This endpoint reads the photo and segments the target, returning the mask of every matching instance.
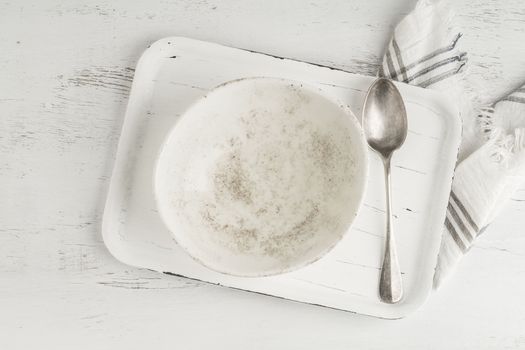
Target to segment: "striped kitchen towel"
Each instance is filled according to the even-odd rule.
[[[467,157],[459,162],[456,168],[445,219],[442,241],[434,278],[434,287],[438,287],[442,281],[454,268],[462,257],[469,249],[478,235],[486,228],[513,193],[525,180],[525,86],[519,89],[495,103],[477,110],[472,107],[473,96],[468,96],[463,89],[465,82],[463,78],[468,56],[460,50],[461,33],[452,26],[452,15],[445,2],[432,0],[420,0],[413,11],[398,24],[386,50],[379,75],[391,79],[426,88],[441,90],[457,103],[461,113],[464,130],[460,154],[470,153]],[[471,145],[482,145],[472,152]]]

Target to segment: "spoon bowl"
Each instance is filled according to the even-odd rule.
[[[363,128],[368,142],[372,149],[373,149],[384,157],[388,157],[397,149],[401,147],[405,140],[407,135],[407,120],[405,107],[401,96],[398,90],[390,80],[383,78],[379,78],[372,86],[368,92],[363,111]]]

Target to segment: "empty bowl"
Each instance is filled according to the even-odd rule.
[[[274,78],[247,78],[226,83],[216,88],[192,105],[178,120],[162,146],[156,165],[154,191],[160,216],[178,244],[200,263],[215,271],[238,276],[264,276],[282,273],[304,266],[320,258],[330,250],[348,230],[356,215],[364,194],[368,168],[368,148],[359,122],[347,107],[332,99],[316,88],[292,81]]]

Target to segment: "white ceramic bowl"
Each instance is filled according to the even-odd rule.
[[[315,261],[328,252],[348,230],[357,212],[363,197],[368,170],[368,155],[367,146],[360,124],[348,108],[322,94],[318,89],[295,82],[273,78],[247,78],[226,83],[216,88],[189,108],[172,129],[160,152],[154,179],[155,192],[159,213],[178,244],[203,265],[220,272],[240,276],[263,276],[283,273]]]

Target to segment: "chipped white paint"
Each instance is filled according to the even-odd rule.
[[[521,300],[525,290],[525,238],[523,231],[525,188],[516,194],[504,213],[479,239],[454,276],[421,310],[401,321],[388,322],[226,289],[175,277],[166,278],[149,271],[130,268],[116,262],[106,251],[100,237],[101,214],[135,64],[145,45],[165,36],[182,35],[342,68],[355,73],[374,74],[391,27],[413,6],[414,0],[380,1],[353,0],[317,1],[243,1],[225,0],[109,1],[7,0],[0,2],[0,256],[0,349],[86,348],[169,349],[222,348],[347,348],[521,349],[525,347],[525,306]],[[525,8],[522,0],[481,0],[453,2],[464,29],[464,43],[471,53],[469,79],[483,100],[490,101],[525,80]]]
[[[103,237],[110,251],[120,260],[134,266],[183,275],[201,280],[305,302],[388,318],[399,318],[421,306],[431,289],[442,229],[461,132],[457,111],[436,92],[400,84],[399,88],[404,97],[409,119],[409,133],[405,145],[392,160],[395,199],[393,210],[405,290],[405,300],[394,305],[382,303],[378,297],[379,268],[382,258],[384,230],[384,180],[381,160],[370,150],[370,168],[364,202],[352,228],[329,254],[312,265],[284,275],[261,278],[237,278],[216,273],[199,265],[177,245],[159,216],[151,184],[159,148],[180,115],[199,98],[223,82],[250,76],[276,76],[303,82],[348,106],[360,116],[366,92],[374,78],[236,49],[192,39],[171,37],[156,42],[143,54],[137,68],[120,142],[103,223]],[[203,138],[212,141],[219,126],[208,122],[209,133]],[[251,254],[243,261],[234,263],[239,271],[250,266]],[[191,117],[185,115],[176,128],[193,126]],[[182,166],[186,175],[196,166]],[[235,123],[231,120],[223,124],[235,130]],[[192,151],[191,159],[198,157],[199,152]],[[280,216],[287,211],[282,202]],[[177,175],[170,173],[167,183]],[[180,144],[171,149],[185,149]],[[207,159],[214,158],[207,149]],[[178,135],[190,135],[187,130]],[[353,208],[345,208],[350,214]]]

